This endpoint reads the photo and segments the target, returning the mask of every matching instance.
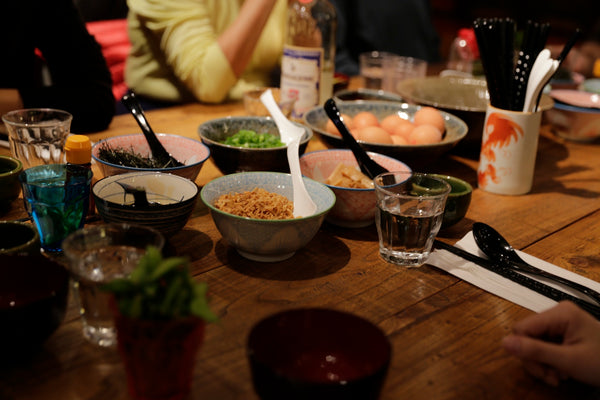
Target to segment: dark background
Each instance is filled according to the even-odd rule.
[[[597,10],[596,0],[484,0],[431,0],[433,21],[441,39],[440,48],[442,59],[447,59],[449,48],[459,28],[466,27],[471,27],[474,20],[479,17],[509,17],[516,21],[518,29],[525,26],[528,20],[542,23],[546,22],[550,23],[550,28],[548,44],[564,44],[578,27],[585,37],[600,19]]]

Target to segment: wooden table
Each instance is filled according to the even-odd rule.
[[[360,229],[343,229],[325,224],[311,243],[289,260],[276,263],[259,263],[244,259],[222,239],[200,199],[185,229],[169,240],[174,252],[191,257],[195,278],[209,283],[212,307],[220,317],[220,322],[208,326],[204,345],[198,357],[192,399],[255,399],[245,352],[246,337],[254,323],[270,314],[293,307],[322,306],[351,312],[368,319],[383,329],[393,344],[393,356],[381,399],[483,399],[516,398],[527,399],[592,398],[598,396],[598,391],[577,383],[567,383],[557,389],[549,387],[529,376],[518,360],[505,354],[499,343],[515,322],[530,314],[529,310],[488,293],[431,266],[407,269],[386,263],[379,256],[375,225]],[[440,239],[453,243],[467,233],[475,220],[489,223],[506,236],[516,248],[596,280],[600,280],[600,256],[598,250],[600,231],[600,147],[594,144],[579,144],[558,139],[547,125],[541,132],[533,191],[525,196],[500,196],[475,189],[469,212],[463,222],[440,233]],[[64,322],[32,360],[0,369],[0,399],[127,399],[125,372],[116,350],[95,347],[83,340],[78,312],[71,302]],[[147,112],[154,130],[197,138],[197,126],[204,121],[221,116],[244,114],[240,104],[209,106],[196,104]],[[477,160],[448,155],[429,167],[431,171],[447,173],[466,179],[476,187]],[[91,135],[92,140],[139,131],[131,115],[116,116],[108,131]],[[220,174],[212,163],[207,161],[196,183],[202,185]],[[2,219],[13,219],[25,215],[20,198]],[[309,151],[323,147],[317,137],[309,144]]]

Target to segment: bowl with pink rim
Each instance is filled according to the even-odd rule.
[[[340,164],[350,167],[357,171],[359,170],[358,164],[351,150],[343,149],[330,149],[310,152],[300,157],[300,165],[301,171],[304,176],[325,184],[333,191],[336,197],[336,203],[326,217],[327,222],[346,228],[358,228],[368,226],[375,222],[376,198],[374,187],[366,188],[355,188],[339,186],[327,183],[329,177]],[[412,171],[408,165],[392,157],[367,151],[368,156],[389,171]]]
[[[105,146],[111,149],[121,149],[128,152],[134,152],[140,156],[147,157],[151,155],[150,148],[143,133],[137,133],[106,138],[94,144],[92,148],[92,156],[93,160],[99,167],[104,177],[125,173],[138,172],[157,172],[170,173],[176,175],[195,181],[204,163],[210,156],[210,151],[208,147],[200,141],[183,136],[174,134],[156,133],[158,139],[168,152],[176,159],[185,165],[181,166],[161,168],[139,168],[107,161],[101,157],[101,149]]]

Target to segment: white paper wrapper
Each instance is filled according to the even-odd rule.
[[[437,267],[459,278],[498,296],[536,312],[541,312],[555,305],[555,301],[525,287],[464,259],[445,250],[435,249],[427,260],[427,264]],[[519,255],[527,262],[543,270],[581,284],[600,292],[600,283],[534,257],[525,253],[518,251]],[[473,254],[486,258],[476,244],[471,231],[455,245]],[[532,278],[577,297],[585,299],[587,297],[577,291],[560,284],[555,283],[549,280],[532,275],[526,275]]]

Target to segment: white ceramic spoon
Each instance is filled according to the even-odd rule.
[[[318,208],[305,187],[300,168],[299,157],[299,147],[300,141],[304,133],[304,129],[294,124],[286,118],[275,101],[270,88],[260,96],[262,102],[270,113],[276,124],[280,133],[281,141],[287,145],[287,156],[292,179],[294,211],[293,211],[294,217],[305,217],[314,214]]]
[[[550,57],[550,51],[547,49],[543,49],[538,55],[532,67],[527,85],[526,94],[523,110],[525,112],[535,112],[538,104],[538,98],[543,88],[558,69],[559,61],[555,60]]]

